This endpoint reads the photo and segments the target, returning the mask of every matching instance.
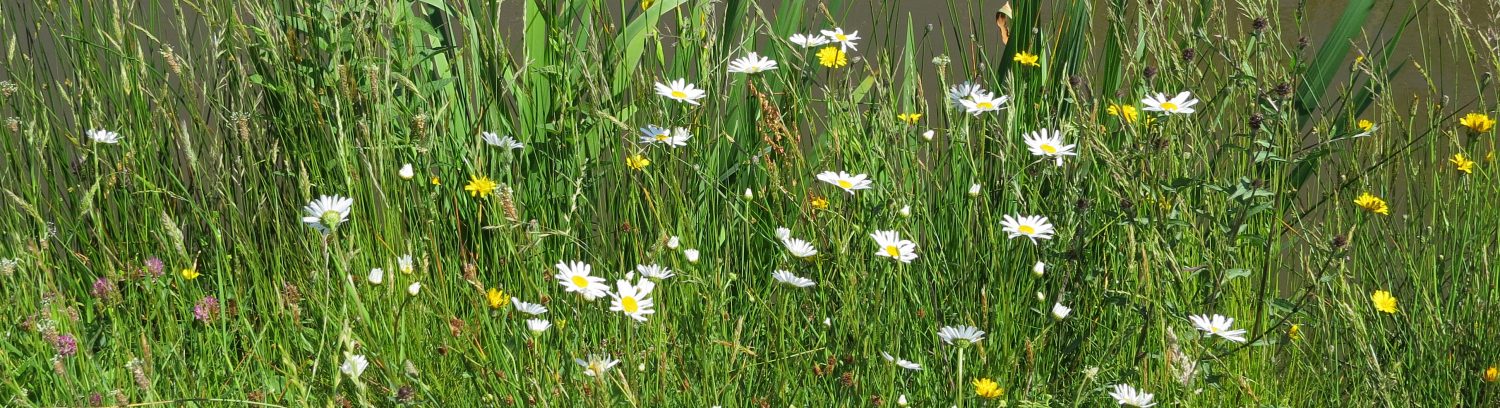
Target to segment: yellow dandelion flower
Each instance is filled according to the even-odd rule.
[[[651,164],[651,161],[642,155],[638,154],[630,156],[626,159],[626,165],[633,170],[642,170]]]
[[[1389,209],[1385,201],[1367,192],[1366,192],[1354,200],[1354,203],[1358,206],[1370,212],[1382,215],[1389,215]]]
[[[981,397],[990,399],[997,398],[1003,395],[1003,390],[997,383],[990,379],[986,378],[979,378],[972,382],[976,394]]]
[[[189,268],[185,268],[180,271],[180,275],[186,280],[193,280],[201,276],[201,273],[197,271],[194,268],[190,267]]]
[[[1361,119],[1357,121],[1356,125],[1360,130],[1362,132],[1370,132],[1374,128],[1374,124],[1372,121],[1365,119]]]
[[[1126,123],[1135,123],[1139,118],[1139,110],[1132,105],[1128,105],[1110,104],[1106,110],[1109,115],[1118,117]]]
[[[1040,66],[1039,61],[1039,56],[1025,51],[1021,51],[1014,55],[1014,61],[1022,65],[1036,67]]]
[[[903,113],[898,115],[899,120],[906,123],[910,125],[914,125],[918,123],[922,117],[922,113]]]
[[[493,309],[497,309],[507,304],[508,304],[510,296],[497,288],[489,288],[485,295],[489,307]]]
[[[435,186],[440,185],[441,185],[441,181],[439,177],[438,176],[434,176],[430,178],[430,183]]]
[[[829,46],[820,50],[817,54],[821,65],[828,68],[838,68],[847,65],[847,61],[846,54],[843,50],[836,46]]]
[[[810,204],[814,209],[819,210],[826,210],[829,206],[829,200],[823,197],[814,197],[810,199]]]
[[[1482,133],[1487,132],[1493,128],[1497,121],[1485,113],[1475,113],[1469,113],[1460,120],[1460,125],[1467,127],[1472,131],[1478,133]]]
[[[483,198],[487,197],[497,189],[498,185],[492,180],[487,177],[481,176],[472,176],[470,181],[463,189],[469,192],[472,197],[478,197]]]
[[[1377,290],[1372,293],[1371,298],[1372,303],[1377,310],[1384,313],[1391,314],[1397,313],[1397,299],[1388,292],[1383,290]]]
[[[1500,369],[1495,366],[1491,366],[1482,372],[1482,380],[1488,383],[1494,383],[1500,380]]]
[[[1301,328],[1301,324],[1291,324],[1287,332],[1288,339],[1295,341],[1302,338]]]
[[[1450,160],[1457,170],[1466,174],[1472,174],[1476,162],[1468,159],[1461,153],[1456,153]]]

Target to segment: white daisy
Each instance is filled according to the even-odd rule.
[[[595,355],[590,355],[587,360],[581,359],[575,359],[576,363],[585,368],[584,374],[593,377],[601,377],[606,374],[609,370],[621,361],[612,359],[607,356]]]
[[[1246,341],[1245,335],[1246,331],[1242,329],[1229,329],[1235,320],[1221,315],[1215,314],[1211,316],[1205,315],[1193,315],[1189,317],[1193,324],[1200,330],[1206,333],[1206,336],[1217,336],[1235,342],[1242,343]]]
[[[805,48],[819,46],[830,43],[832,41],[828,38],[820,35],[806,35],[798,33],[790,35],[789,40],[793,43],[799,45]]]
[[[679,127],[671,130],[653,125],[649,125],[640,129],[642,134],[639,140],[641,144],[663,144],[674,148],[686,145],[688,140],[692,137],[690,132],[687,129]]]
[[[419,294],[421,287],[420,282],[414,282],[408,286],[407,291],[410,296],[415,296]]]
[[[398,260],[398,270],[404,274],[409,274],[413,273],[414,269],[414,264],[412,256],[409,254],[401,256]]]
[[[1008,100],[1008,96],[995,97],[987,92],[982,92],[971,95],[970,99],[965,99],[961,101],[967,112],[975,116],[988,112],[998,111]]]
[[[1005,215],[1002,220],[1003,231],[1007,232],[1010,238],[1023,236],[1031,239],[1034,244],[1037,239],[1047,240],[1052,238],[1054,233],[1053,225],[1049,223],[1048,218],[1041,216],[1024,216],[1019,215]]]
[[[952,345],[956,344],[962,346],[979,342],[984,338],[985,332],[973,326],[962,325],[960,326],[946,326],[941,328],[938,333],[941,340],[948,344]]]
[[[643,276],[647,278],[662,280],[675,276],[674,272],[668,268],[654,264],[649,265],[637,265],[636,270]]]
[[[543,319],[527,319],[526,323],[529,330],[535,333],[540,333],[544,332],[549,329],[551,325],[550,321]]]
[[[877,230],[870,236],[875,240],[878,247],[876,254],[878,256],[889,257],[903,263],[908,263],[917,258],[916,249],[916,244],[911,241],[901,239],[898,232],[894,231]]]
[[[340,371],[352,379],[357,381],[360,376],[369,364],[367,359],[364,355],[354,354],[347,357],[340,367]]]
[[[352,199],[336,195],[330,196],[325,195],[309,203],[304,209],[305,216],[301,218],[303,222],[326,235],[339,225],[347,220],[352,207]]]
[[[968,188],[967,194],[972,197],[979,197],[982,187],[980,183],[974,183]]]
[[[680,245],[680,238],[677,236],[672,236],[668,239],[666,244],[669,249],[677,249]]]
[[[654,314],[654,302],[649,297],[654,288],[655,283],[643,277],[634,286],[627,280],[617,280],[617,291],[610,294],[613,300],[610,310],[622,312],[635,320],[643,322],[647,321],[646,315]]]
[[[904,369],[915,371],[919,371],[922,369],[920,364],[908,360],[897,358],[883,351],[881,353],[884,359],[895,364]]]
[[[728,72],[737,73],[753,74],[777,69],[777,62],[768,58],[763,57],[754,52],[750,52],[747,56],[731,61],[728,68]]]
[[[120,137],[118,133],[112,131],[100,129],[91,129],[86,132],[87,137],[96,143],[111,144],[115,144],[120,141]]]
[[[482,139],[489,145],[512,150],[521,149],[525,146],[511,136],[507,135],[502,137],[492,132],[482,132]]]
[[[792,256],[799,258],[807,258],[817,255],[818,252],[810,242],[795,238],[788,238],[782,241],[785,247]]]
[[[1058,130],[1041,129],[1037,131],[1025,134],[1023,137],[1031,153],[1036,156],[1053,157],[1056,159],[1056,165],[1060,167],[1063,163],[1063,156],[1076,156],[1076,152],[1073,151],[1075,145],[1071,144],[1064,144],[1062,137],[1062,132]]]
[[[1154,406],[1154,395],[1149,393],[1142,392],[1129,385],[1123,384],[1118,384],[1113,387],[1113,391],[1109,394],[1120,405],[1127,405],[1140,408],[1146,408]]]
[[[948,91],[948,97],[951,105],[956,108],[964,106],[963,101],[972,99],[975,94],[989,94],[982,87],[974,83],[967,81],[950,87]]]
[[[869,189],[872,183],[865,174],[852,175],[846,172],[838,172],[826,171],[815,175],[817,179],[834,185],[852,194],[857,190]]]
[[[511,300],[516,310],[529,315],[536,316],[548,313],[548,310],[545,306],[538,304],[526,302],[512,296]]]
[[[564,287],[567,292],[580,294],[587,300],[592,301],[608,294],[608,287],[604,282],[604,278],[591,275],[591,265],[578,261],[571,262],[560,262],[554,266],[560,271],[554,276]]]
[[[813,280],[797,276],[788,271],[782,270],[778,270],[772,273],[773,279],[785,284],[795,287],[800,288],[812,287],[816,284]]]
[[[1061,320],[1065,318],[1071,313],[1072,309],[1063,305],[1059,303],[1055,303],[1051,309],[1051,313],[1052,317],[1058,320]]]
[[[380,268],[374,268],[370,270],[367,279],[370,284],[378,285],[383,282],[384,271]]]
[[[833,42],[839,43],[842,49],[846,51],[851,50],[857,50],[855,41],[860,39],[857,31],[849,33],[844,33],[842,28],[837,27],[832,30],[821,30],[822,35]]]
[[[926,141],[932,141],[936,135],[935,130],[929,129],[921,134],[922,138]]]
[[[1184,90],[1171,99],[1167,99],[1165,95],[1161,93],[1149,96],[1141,101],[1145,106],[1142,110],[1162,112],[1168,114],[1190,114],[1196,112],[1193,108],[1200,100],[1192,98],[1190,92]]]
[[[688,103],[694,105],[699,105],[698,99],[705,97],[705,91],[698,88],[695,85],[686,83],[684,79],[676,79],[667,84],[657,82],[655,86],[658,94],[666,97],[672,100]]]
[[[777,227],[775,234],[778,239],[784,241],[791,238],[791,232],[789,228],[783,227]]]
[[[408,163],[403,165],[398,172],[398,176],[404,179],[408,180],[412,179],[415,175],[413,166]]]
[[[700,252],[696,249],[684,249],[683,254],[687,261],[691,263],[697,263],[700,256]]]

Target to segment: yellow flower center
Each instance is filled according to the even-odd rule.
[[[1170,112],[1174,112],[1178,110],[1178,105],[1174,103],[1170,102],[1164,102],[1159,105],[1164,110]]]
[[[581,288],[585,288],[589,286],[589,281],[581,275],[571,277],[571,283],[577,287]]]
[[[887,245],[884,249],[887,254],[891,257],[896,258],[900,256],[900,251],[898,247],[894,245]]]
[[[623,297],[621,301],[622,305],[622,309],[627,313],[637,313],[640,309],[637,300],[633,297]]]
[[[1049,144],[1043,144],[1038,147],[1046,153],[1051,154],[1055,154],[1059,151],[1055,147]]]
[[[1036,233],[1036,229],[1034,227],[1027,225],[1021,225],[1018,227],[1018,231],[1024,234],[1030,235]]]
[[[655,140],[658,141],[664,141],[668,139],[669,135],[666,133],[660,133],[655,136]]]
[[[986,101],[982,102],[978,102],[976,105],[977,108],[989,110],[987,109],[993,109],[994,105],[990,102]]]
[[[836,34],[835,37],[838,41],[846,41],[848,37],[844,34]]]
[[[679,99],[683,99],[687,98],[687,94],[682,91],[678,90],[674,90],[670,92],[671,97]]]
[[[850,189],[854,186],[853,185],[852,183],[846,180],[838,180],[836,183],[838,186],[844,189]]]

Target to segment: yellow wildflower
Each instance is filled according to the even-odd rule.
[[[811,206],[817,210],[826,210],[829,206],[829,200],[823,197],[813,197],[810,201]]]
[[[487,197],[495,191],[498,186],[495,182],[487,177],[481,176],[472,176],[470,182],[463,188],[473,196],[483,198]]]
[[[1040,66],[1039,61],[1039,55],[1033,54],[1023,51],[1021,51],[1014,55],[1014,61],[1022,65],[1035,67]]]
[[[973,381],[973,385],[975,389],[976,394],[981,397],[990,399],[997,398],[1003,395],[1003,390],[997,383],[990,379],[986,378],[981,378]]]
[[[1482,374],[1482,380],[1488,383],[1494,383],[1500,380],[1500,369],[1495,366],[1489,366]]]
[[[489,288],[485,295],[489,307],[493,309],[497,309],[507,304],[509,300],[510,296],[497,288]]]
[[[1128,105],[1110,104],[1107,109],[1107,114],[1118,117],[1126,123],[1135,123],[1139,117],[1139,110],[1132,105]]]
[[[1397,302],[1396,298],[1386,291],[1382,290],[1377,290],[1372,293],[1371,300],[1374,306],[1378,311],[1390,314],[1395,314],[1397,311]]]
[[[922,117],[922,113],[903,113],[898,115],[898,119],[910,125],[914,125],[918,123]]]
[[[188,267],[190,268],[185,268],[180,271],[180,275],[186,280],[193,280],[202,275],[192,267]]]
[[[1477,112],[1468,114],[1461,119],[1459,123],[1463,126],[1468,127],[1472,132],[1481,133],[1487,132],[1493,128],[1497,121],[1486,114]]]
[[[650,165],[651,164],[650,160],[639,154],[635,154],[627,158],[626,165],[630,168],[636,170],[641,170]]]
[[[1389,209],[1385,201],[1367,192],[1357,198],[1354,202],[1356,205],[1368,211],[1383,215],[1389,215]]]
[[[828,46],[819,51],[817,55],[820,64],[825,67],[832,68],[838,68],[847,65],[847,61],[846,54],[843,50],[836,46]]]
[[[1457,170],[1467,174],[1472,174],[1474,168],[1476,163],[1473,161],[1468,159],[1461,153],[1456,153],[1450,160]]]
[[[1301,324],[1291,324],[1287,332],[1288,339],[1295,341],[1302,338],[1301,328]]]
[[[441,182],[439,177],[437,176],[433,176],[430,181],[431,184],[435,186],[440,185],[441,185]]]

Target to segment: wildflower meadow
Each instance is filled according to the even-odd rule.
[[[1500,407],[1500,213],[1494,72],[1500,68],[1500,2],[1457,0],[1376,1],[950,0],[74,1],[4,0],[0,15],[0,299],[0,406],[519,407]]]

